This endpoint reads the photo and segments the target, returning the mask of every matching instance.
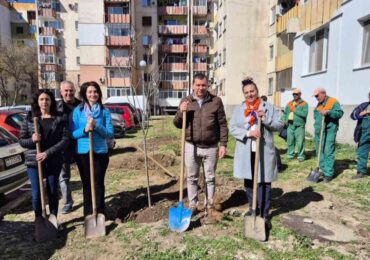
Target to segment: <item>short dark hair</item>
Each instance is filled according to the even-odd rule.
[[[266,102],[268,98],[266,97],[268,96],[263,95],[262,94],[261,99]]]
[[[48,89],[39,89],[36,91],[37,92],[33,94],[31,104],[32,116],[35,117],[41,116],[41,113],[40,108],[38,102],[39,97],[41,94],[45,94],[49,96],[51,101],[50,109],[50,113],[53,117],[54,116],[57,114],[57,106],[55,98],[53,93]]]
[[[249,85],[253,85],[255,89],[257,92],[258,94],[259,90],[256,84],[253,80],[253,78],[247,77],[246,79],[242,80],[242,90],[243,90],[245,86]]]
[[[208,83],[208,79],[206,75],[202,73],[198,73],[194,75],[192,83],[194,84],[196,79],[201,80],[202,80],[206,79]]]
[[[80,93],[79,93],[81,100],[82,98],[83,103],[89,104],[86,94],[87,90],[88,87],[91,86],[95,87],[99,95],[99,97],[97,103],[102,107],[100,108],[104,108],[103,104],[102,103],[102,92],[100,87],[98,83],[94,81],[90,81],[88,82],[84,82],[80,87]]]

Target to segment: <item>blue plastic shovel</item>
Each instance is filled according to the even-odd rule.
[[[182,127],[181,150],[181,164],[180,183],[179,198],[179,202],[177,207],[171,207],[169,210],[169,226],[170,230],[178,232],[183,232],[189,227],[192,213],[191,209],[184,208],[183,201],[183,192],[184,170],[184,161],[185,143],[185,139],[186,117],[186,110],[182,114],[183,121],[182,122]]]

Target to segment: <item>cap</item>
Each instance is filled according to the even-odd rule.
[[[319,94],[320,93],[326,93],[326,92],[325,88],[316,88],[314,91],[313,96],[315,96]]]
[[[295,88],[295,90],[294,88],[292,93],[295,94],[301,94],[301,90],[299,88]]]

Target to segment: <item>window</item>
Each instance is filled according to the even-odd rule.
[[[56,80],[56,76],[55,72],[42,72],[41,75],[41,79],[45,82],[49,82],[54,81]]]
[[[80,74],[77,74],[77,82],[79,86],[80,80]]]
[[[115,96],[130,96],[131,94],[131,90],[130,88],[126,88],[122,87],[123,88],[116,87],[118,88],[108,87],[107,89],[107,93],[108,97]],[[114,113],[117,113],[124,114],[124,111],[122,109],[118,108],[114,108]],[[113,112],[112,110],[111,112]],[[121,111],[118,111],[119,110]]]
[[[327,53],[328,49],[329,29],[327,28],[318,31],[312,36],[309,39],[309,57],[308,72],[311,73],[325,70],[327,67]]]
[[[223,25],[224,29],[223,27],[223,32],[227,31],[226,30],[226,24],[227,16],[225,15],[223,19],[224,20]]]
[[[76,39],[76,46],[78,49],[79,45],[79,39]]]
[[[269,59],[270,61],[273,60],[274,56],[274,45],[270,45],[269,48]]]
[[[110,70],[109,73],[110,78],[129,78],[130,76],[130,74],[128,70]]]
[[[152,55],[143,55],[143,60],[146,61],[147,64],[152,64]]]
[[[187,76],[188,73],[186,72],[168,72],[164,71],[166,72],[162,72],[160,76],[160,80],[165,81],[171,81],[175,80],[180,81],[186,81],[188,77]]]
[[[222,62],[225,67],[226,61],[226,48],[224,48],[223,50],[223,54],[222,57],[223,55],[222,59],[223,58]]]
[[[55,45],[57,42],[56,38],[54,38],[50,36],[41,36],[40,35],[39,40],[40,45]]]
[[[193,6],[207,6],[207,0],[194,0],[193,2]]]
[[[149,35],[143,35],[142,39],[142,43],[144,47],[149,47],[149,46],[151,43],[151,36]]]
[[[150,5],[150,0],[141,0],[141,6],[144,7],[149,7]]]
[[[129,12],[128,8],[126,8],[119,6],[115,6],[111,7],[108,7],[108,14],[128,14]]]
[[[268,95],[272,95],[273,93],[273,86],[274,88],[273,83],[273,78],[269,78],[268,81],[269,81],[268,90]]]
[[[129,36],[130,34],[130,25],[128,24],[108,24],[107,27],[108,31],[108,35],[111,36]]]
[[[276,17],[276,6],[273,6],[270,10],[270,16],[269,25],[273,25],[275,23]]]
[[[77,55],[76,60],[77,65],[80,65],[80,57],[78,56]]]
[[[362,60],[361,64],[364,65],[370,65],[370,20],[367,20],[367,21],[363,23],[364,32],[363,34],[363,38],[362,55]]]
[[[52,54],[42,53],[40,55],[40,63],[43,64],[55,64],[56,62],[56,56]]]
[[[74,3],[74,11],[77,12],[78,12],[78,3]]]
[[[128,57],[129,55],[129,50],[125,49],[111,49],[109,50],[110,56],[110,58],[117,57]]]
[[[78,31],[78,21],[75,21],[75,30]]]
[[[152,17],[150,16],[143,16],[142,19],[142,25],[145,26],[151,26],[152,24]]]
[[[61,21],[43,21],[41,25],[41,26],[46,27],[51,27],[55,29],[62,29],[62,25]]]
[[[159,98],[161,99],[174,98],[178,99],[182,99],[182,98],[187,96],[187,91],[185,90],[169,90],[161,89],[159,92]]]
[[[16,34],[24,34],[24,28],[21,26],[17,26],[16,29]]]

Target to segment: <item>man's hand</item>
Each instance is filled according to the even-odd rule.
[[[224,146],[220,146],[219,149],[219,159],[222,159],[226,154],[226,147]]]
[[[182,112],[186,112],[187,110],[189,101],[185,101],[181,103],[180,106],[180,111]]]
[[[40,162],[44,161],[47,157],[47,154],[44,152],[40,152],[42,153],[37,153],[36,156],[36,160]]]
[[[251,130],[249,133],[249,137],[259,138],[261,135],[260,131],[257,129],[255,130]]]
[[[368,115],[366,114],[370,114],[370,110],[368,111],[369,110],[365,110],[359,113],[361,114],[358,114],[362,117]]]
[[[322,110],[321,109],[320,114],[324,116],[328,114],[329,112],[329,110]]]

